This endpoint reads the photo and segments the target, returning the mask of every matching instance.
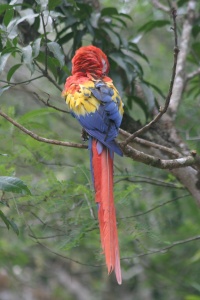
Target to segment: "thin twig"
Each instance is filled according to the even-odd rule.
[[[160,253],[162,254],[165,253],[172,248],[180,245],[188,243],[194,241],[200,240],[200,235],[197,235],[199,236],[195,236],[184,240],[177,241],[173,243],[168,246],[158,249],[146,252],[147,253],[143,253],[135,256],[136,257],[141,257],[153,254]],[[125,258],[121,258],[121,260],[132,259],[135,257],[123,257]]]
[[[47,56],[48,49],[47,48],[47,39],[46,26],[44,22],[44,16],[42,11],[41,14],[42,24],[44,32],[45,46],[45,69],[43,74],[45,75],[43,76],[47,76],[48,72]]]
[[[84,192],[84,197],[86,201],[89,208],[92,219],[96,220],[95,214],[93,208],[90,203],[86,194]]]
[[[160,108],[160,112],[155,116],[153,120],[152,120],[147,124],[140,129],[138,130],[129,137],[123,142],[121,144],[122,147],[126,146],[126,145],[139,135],[144,133],[145,132],[162,117],[165,112],[166,112],[169,105],[173,89],[176,72],[177,62],[179,50],[178,45],[177,29],[176,22],[176,11],[173,7],[172,11],[173,27],[174,28],[172,28],[174,32],[174,59],[171,78],[168,94],[165,102],[164,108]]]
[[[27,80],[15,83],[15,82],[6,81],[2,80],[0,80],[0,82],[5,83],[9,85],[18,86],[16,85],[24,84],[28,84],[33,81],[41,78],[45,76],[43,75],[39,75],[41,76],[38,76],[34,78]]]
[[[54,87],[55,85],[57,89],[62,92],[62,89],[57,83],[48,73],[49,72],[46,72],[34,59],[34,62],[35,64],[42,73],[44,77],[46,77],[50,82],[54,84]]]
[[[52,250],[48,247],[39,241],[35,235],[33,231],[30,227],[29,225],[29,230],[30,230],[32,234],[32,238],[34,238],[36,240],[37,244],[48,250],[49,252],[55,255],[67,260],[72,261],[78,264],[90,267],[98,267],[101,265],[94,265],[83,263],[77,260],[75,260],[67,256],[61,254]]]
[[[185,194],[187,195],[183,195],[175,198],[171,200],[169,200],[165,202],[163,202],[155,206],[144,212],[139,213],[131,216],[128,216],[120,218],[118,219],[122,219],[135,218],[141,216],[142,216],[151,212],[161,207],[166,205],[167,204],[171,203],[177,200],[190,196],[190,194]]]
[[[162,248],[149,251],[145,253],[142,253],[138,255],[131,257],[124,257],[120,259],[122,260],[132,259],[135,257],[142,257],[153,254],[160,253],[162,254],[168,251],[172,248],[177,246],[195,241],[200,239],[200,235],[192,237],[184,240],[177,241],[167,246]],[[36,239],[37,243],[37,244],[46,249],[51,253],[64,259],[66,259],[75,263],[89,267],[98,267],[105,265],[105,264],[94,265],[90,264],[83,263],[67,256],[65,256],[59,253],[52,250],[48,247],[40,242]]]
[[[134,140],[134,142],[145,146],[147,147],[151,147],[172,155],[176,157],[180,157],[182,155],[179,152],[171,148],[169,148],[165,146],[157,144],[153,142],[148,141],[141,138],[135,137]],[[119,130],[119,134],[120,133],[125,136],[128,137],[129,137],[132,135],[126,131],[124,131],[124,130],[120,128]]]
[[[200,66],[198,69],[190,73],[186,76],[186,82],[190,80],[196,76],[200,75]]]
[[[54,239],[61,236],[66,236],[66,233],[62,233],[64,234],[58,234],[47,236],[40,236],[42,237],[31,235],[33,234],[29,234],[30,237],[38,240],[44,239],[42,240],[47,239],[52,239],[53,238]]]
[[[11,123],[16,127],[22,131],[26,134],[32,137],[32,138],[41,142],[48,143],[50,144],[64,146],[69,147],[80,148],[87,149],[88,147],[87,145],[75,143],[69,142],[60,141],[52,139],[48,139],[40,136],[29,130],[20,124],[15,121],[7,115],[1,111],[0,110],[0,115],[5,118],[5,119]]]
[[[50,104],[49,101],[49,94],[45,93],[48,95],[48,99],[46,101],[39,96],[36,92],[33,92],[34,95],[46,106],[53,108],[58,111],[65,113],[68,113],[69,115],[69,111],[64,110],[59,108],[55,106]]]
[[[140,179],[136,180],[129,177],[125,177],[120,179],[119,179],[114,182],[116,184],[122,181],[124,181],[132,183],[144,183],[152,185],[165,187],[170,188],[179,189],[184,190],[185,188],[186,187],[178,186],[176,185],[171,183],[167,183],[163,181],[159,180],[153,180],[150,178],[146,178],[144,177],[144,179]],[[139,177],[143,178],[142,176],[133,176],[135,177]]]

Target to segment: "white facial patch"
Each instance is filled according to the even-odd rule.
[[[102,58],[102,62],[103,66],[102,69],[102,73],[105,73],[107,70],[107,65],[106,61]]]

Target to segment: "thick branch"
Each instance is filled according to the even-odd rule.
[[[148,165],[161,169],[172,169],[181,168],[189,166],[198,165],[200,166],[200,157],[196,155],[192,156],[183,157],[175,159],[167,160],[158,158],[151,155],[148,155],[135,149],[128,145],[129,146],[123,147],[123,149],[124,153],[129,157],[136,161],[141,162]]]
[[[191,32],[193,23],[195,16],[196,1],[192,0],[188,1],[188,6],[186,18],[183,25],[183,29],[180,42],[180,51],[177,63],[177,72],[174,83],[172,98],[169,105],[169,112],[172,118],[174,119],[176,118],[176,114],[181,100],[185,82],[185,74],[186,58],[189,48],[190,44]]]

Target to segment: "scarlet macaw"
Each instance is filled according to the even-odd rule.
[[[118,92],[112,81],[107,75],[109,71],[109,63],[107,57],[102,50],[94,46],[90,45],[79,48],[76,52],[72,60],[72,76],[68,77],[62,94],[66,101],[73,116],[77,119],[89,136],[89,146],[90,152],[91,170],[95,192],[95,200],[98,206],[98,214],[101,242],[109,274],[114,270],[116,275],[117,283],[122,284],[117,228],[113,194],[113,160],[114,152],[122,156],[122,151],[114,140],[118,134],[118,129],[122,121],[123,109],[123,104]]]

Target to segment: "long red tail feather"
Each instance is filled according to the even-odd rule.
[[[122,283],[121,271],[120,262],[120,258],[117,229],[116,220],[116,215],[114,203],[113,190],[113,158],[111,157],[109,149],[102,145],[103,149],[99,155],[97,148],[97,143],[99,143],[96,139],[92,139],[92,163],[94,183],[95,193],[95,200],[98,204],[98,215],[102,248],[105,255],[106,264],[108,269],[109,275],[114,269],[118,284]]]

